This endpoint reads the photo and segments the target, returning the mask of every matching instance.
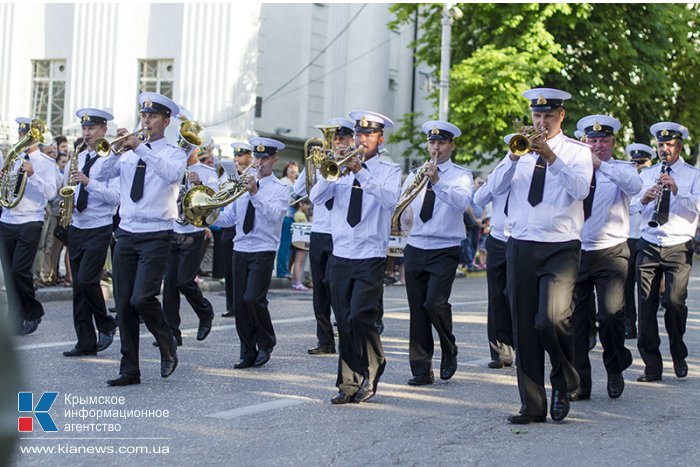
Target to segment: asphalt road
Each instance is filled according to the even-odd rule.
[[[195,341],[196,317],[183,299],[184,346],[179,349],[180,366],[168,380],[159,377],[159,356],[146,329],[142,327],[141,352],[142,385],[110,389],[104,381],[118,375],[119,342],[96,357],[66,358],[60,354],[72,346],[74,337],[70,302],[46,302],[46,317],[35,334],[16,339],[23,365],[26,390],[34,393],[34,404],[43,391],[58,391],[58,397],[50,412],[60,432],[44,434],[34,421],[34,432],[21,434],[14,465],[305,465],[625,465],[697,465],[700,451],[697,441],[698,407],[700,400],[700,274],[696,266],[690,285],[688,305],[690,310],[686,339],[690,352],[688,377],[682,380],[674,377],[666,337],[662,337],[663,381],[646,385],[635,381],[644,369],[634,341],[627,341],[636,359],[625,375],[627,386],[621,399],[608,399],[600,344],[593,350],[593,400],[576,402],[564,424],[547,423],[516,427],[507,423],[506,416],[520,409],[514,368],[491,370],[485,366],[489,359],[486,335],[486,282],[484,277],[459,278],[455,281],[452,298],[456,334],[459,348],[459,370],[451,381],[423,387],[406,386],[410,373],[408,362],[408,313],[404,287],[385,287],[386,329],[382,338],[388,363],[375,399],[360,405],[332,406],[328,400],[335,395],[336,356],[307,356],[306,349],[316,344],[310,293],[274,290],[269,298],[278,341],[270,362],[261,369],[233,370],[239,351],[233,320],[218,317],[225,303],[222,293],[209,293],[217,314],[211,334],[204,342]],[[101,423],[105,429],[120,427],[120,431],[93,431]],[[88,397],[108,397],[93,405]],[[440,354],[437,350],[434,368],[439,369]],[[71,431],[84,424],[90,431]]]

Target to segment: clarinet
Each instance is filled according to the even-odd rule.
[[[665,152],[660,153],[661,161],[660,175],[656,182],[657,185],[660,189],[657,194],[655,202],[656,202],[654,211],[651,219],[648,223],[649,227],[655,228],[659,226],[658,217],[659,211],[661,204],[662,197],[664,192],[669,190],[669,188],[661,183],[660,179],[662,175],[667,173],[668,169],[667,158],[668,154]]]

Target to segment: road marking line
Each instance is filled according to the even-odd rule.
[[[32,350],[48,348],[63,347],[74,345],[75,341],[66,341],[64,342],[53,342],[34,344],[21,345],[16,347],[16,350]],[[283,318],[284,319],[272,320],[273,324],[281,324],[303,322],[316,320],[312,315],[307,317]],[[453,306],[483,304],[489,302],[486,300],[475,300],[473,301],[457,302],[450,304]],[[214,326],[210,329],[213,331],[230,330],[235,329],[235,324]],[[387,308],[383,311],[387,312],[408,311],[408,306],[393,308]],[[182,334],[189,335],[196,335],[197,328],[182,329]],[[140,339],[149,338],[153,338],[149,331],[140,334]],[[391,318],[389,315],[387,318]]]
[[[206,415],[208,417],[224,419],[232,419],[244,416],[252,415],[268,411],[302,404],[312,402],[312,399],[300,399],[281,399],[224,411],[214,413]]]

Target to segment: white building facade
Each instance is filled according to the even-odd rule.
[[[427,99],[431,81],[430,70],[415,69],[410,43],[415,34],[412,24],[395,33],[386,28],[392,18],[388,4],[268,4],[237,2],[233,3],[149,4],[40,4],[24,3],[0,4],[0,143],[16,142],[15,116],[32,116],[46,121],[54,134],[66,134],[71,140],[81,135],[75,110],[84,106],[110,109],[116,117],[110,135],[119,127],[134,128],[138,123],[137,93],[154,90],[172,98],[207,127],[224,156],[231,154],[229,142],[258,134],[283,140],[289,148],[281,157],[301,161],[303,141],[321,134],[313,126],[356,109],[376,110],[398,121],[406,112],[419,111],[428,119],[435,113]],[[403,147],[386,143],[387,154],[398,162]]]

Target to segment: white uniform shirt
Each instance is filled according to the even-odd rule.
[[[55,160],[36,149],[28,155],[34,171],[33,175],[27,178],[24,195],[22,199],[15,208],[3,208],[0,221],[10,224],[21,224],[38,221],[44,221],[45,215],[45,209],[47,202],[56,196],[58,189],[58,180],[61,175]],[[24,153],[22,153],[21,159],[16,162],[17,167],[24,162]]]
[[[277,251],[279,247],[283,220],[290,202],[290,195],[289,186],[278,179],[273,174],[259,180],[259,190],[253,197],[248,192],[232,203],[226,206],[214,225],[221,227],[230,227],[236,224],[236,234],[233,251],[248,253]],[[243,229],[249,199],[255,208],[255,215],[253,229],[246,234]]]
[[[634,239],[639,239],[641,236],[641,231],[642,213],[638,211],[636,212],[630,212],[630,229],[629,238]]]
[[[509,192],[494,196],[492,192],[492,187],[493,181],[489,176],[486,181],[475,193],[473,197],[473,203],[484,208],[485,208],[490,201],[492,204],[490,223],[490,236],[505,243],[510,235],[510,228],[508,218],[505,212],[505,208]]]
[[[312,189],[310,199],[316,205],[324,203],[330,198],[334,198],[334,204],[331,214],[331,228],[333,240],[333,256],[349,259],[385,258],[390,232],[391,217],[400,194],[401,170],[397,164],[380,160],[376,155],[365,162],[366,168],[362,168],[358,173],[342,177],[333,183],[321,178]],[[356,178],[363,189],[361,220],[354,228],[347,222],[347,217],[353,183]]]
[[[182,178],[185,170],[187,157],[184,150],[168,144],[165,138],[150,142],[150,150],[146,144],[141,144],[133,151],[128,151],[120,156],[110,155],[105,162],[100,177],[101,182],[110,178],[119,177],[121,229],[133,233],[155,232],[173,230],[173,222],[177,216],[177,199]],[[146,161],[147,167],[145,175],[143,197],[135,203],[130,196],[134,177],[139,159]]]
[[[326,209],[325,202],[320,204],[314,204],[313,220],[312,225],[311,232],[316,233],[331,234],[331,210]],[[306,192],[305,169],[304,169],[297,179],[294,185],[294,193],[298,196],[303,196],[307,194]],[[322,179],[318,170],[317,171],[316,180]]]
[[[600,168],[595,171],[596,183],[590,217],[585,220],[581,236],[582,244],[582,250],[586,251],[606,249],[627,241],[629,230],[629,209],[631,198],[639,192],[642,183],[635,167],[629,162],[613,160],[602,162]]]
[[[106,158],[97,156],[94,151],[90,153],[91,159],[97,157],[97,159],[92,165],[89,172],[89,184],[84,188],[89,195],[86,209],[82,213],[77,210],[77,205],[81,184],[75,185],[74,206],[71,225],[80,229],[91,229],[111,225],[120,201],[119,180],[115,178],[105,181],[98,180],[103,169]],[[78,170],[83,171],[88,151],[86,150],[78,154]],[[70,159],[64,170],[63,185],[67,186],[70,169]]]
[[[533,173],[538,156],[533,153],[527,154],[512,162],[508,155],[501,161],[489,178],[493,178],[493,194],[503,194],[510,190],[509,207],[509,219],[511,227],[511,235],[514,239],[542,242],[563,242],[580,239],[584,221],[583,208],[583,201],[588,194],[593,170],[590,148],[586,145],[567,137],[561,132],[546,142],[557,157],[555,163],[547,166],[542,202],[533,208],[528,201],[528,196]]]
[[[188,170],[198,174],[203,185],[209,187],[215,191],[218,191],[219,183],[215,169],[207,165],[200,162],[198,162],[188,167]],[[196,227],[189,223],[182,225],[175,221],[173,223],[173,231],[180,234],[185,234],[199,232],[206,229],[203,227]],[[187,185],[188,190],[194,187],[188,180]]]
[[[438,181],[432,188],[435,194],[435,203],[432,217],[426,224],[421,220],[420,215],[427,189],[428,182],[409,206],[412,217],[412,227],[406,243],[414,247],[427,250],[441,249],[459,246],[462,240],[466,238],[466,231],[463,219],[464,213],[471,202],[473,191],[473,177],[471,171],[454,164],[450,159],[438,165]],[[415,178],[415,172],[411,172],[407,177],[402,188],[402,193]]]
[[[672,246],[681,244],[694,238],[698,223],[698,213],[700,213],[700,171],[679,158],[670,168],[669,174],[674,180],[678,188],[677,195],[670,194],[669,217],[666,223],[655,228],[649,227],[648,223],[651,219],[656,206],[653,200],[643,207],[641,203],[641,198],[648,189],[655,184],[660,174],[661,164],[657,164],[642,171],[640,175],[642,180],[642,190],[632,199],[631,212],[641,212],[642,216],[641,229],[641,238],[653,244],[660,246]]]

